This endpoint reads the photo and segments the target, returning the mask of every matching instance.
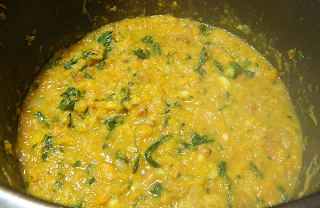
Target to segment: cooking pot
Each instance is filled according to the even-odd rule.
[[[189,17],[227,30],[240,37],[252,45],[272,63],[277,68],[290,93],[291,98],[301,122],[305,143],[302,167],[298,185],[293,198],[287,203],[277,206],[281,207],[320,207],[320,178],[318,156],[320,148],[320,131],[317,119],[320,115],[320,110],[317,104],[320,103],[320,95],[319,91],[320,75],[318,71],[320,64],[320,1],[312,0],[285,0],[281,1],[269,0],[206,0],[91,0],[11,0],[5,1],[0,2],[0,141],[1,145],[0,152],[0,207],[61,207],[29,196],[24,191],[24,185],[18,167],[18,160],[10,150],[10,143],[15,147],[17,119],[19,114],[20,105],[27,92],[28,86],[33,80],[39,70],[59,48],[70,46],[90,31],[106,23],[120,20],[125,18],[146,15],[171,14],[177,17]]]

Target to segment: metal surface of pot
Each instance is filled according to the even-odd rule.
[[[297,0],[286,0],[282,1],[268,0],[243,1],[231,0],[176,0],[178,7],[172,7],[173,0],[99,0],[71,0],[67,1],[59,0],[15,0],[5,1],[0,2],[0,56],[0,116],[0,167],[0,207],[61,207],[27,196],[24,192],[24,185],[18,167],[18,160],[11,154],[5,151],[3,144],[8,142],[14,146],[16,137],[17,116],[19,112],[19,107],[27,91],[28,84],[32,82],[37,72],[46,61],[61,47],[67,47],[81,38],[88,32],[106,23],[120,20],[129,17],[144,15],[171,14],[177,17],[190,17],[212,25],[224,28],[245,40],[259,51],[273,64],[278,68],[290,92],[291,98],[301,122],[305,141],[305,148],[302,168],[298,186],[294,198],[289,202],[278,207],[320,207],[320,181],[319,164],[317,159],[320,148],[320,130],[316,119],[320,116],[320,110],[317,104],[320,100],[319,86],[320,82],[320,75],[318,71],[320,64],[320,1],[312,0],[301,1]],[[292,49],[303,52],[304,57],[296,55],[288,57],[287,52]],[[118,10],[107,10],[106,6],[116,6]],[[244,27],[248,30],[238,30]],[[304,197],[294,201],[299,196]]]

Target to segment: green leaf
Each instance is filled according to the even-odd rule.
[[[231,62],[230,64],[231,68],[232,66],[233,72],[231,76],[232,79],[234,79],[241,75],[243,71],[242,67],[238,64],[234,62]]]
[[[67,117],[68,122],[67,126],[69,129],[72,125],[72,122],[71,113],[69,113]]]
[[[62,60],[62,57],[58,57],[56,58],[48,64],[46,68],[49,69],[51,69],[56,66],[57,63],[61,60]]]
[[[253,170],[255,175],[259,178],[263,178],[263,174],[259,172],[259,171],[255,164],[251,161],[250,160],[250,165],[252,169]]]
[[[218,166],[219,173],[222,178],[225,174],[226,168],[226,162],[225,161],[221,161],[219,165]]]
[[[106,47],[111,43],[113,36],[113,31],[108,31],[104,33],[98,38],[98,42],[102,44]]]
[[[169,122],[170,116],[167,116],[164,120],[163,127],[169,126],[168,125]]]
[[[160,164],[153,160],[152,155],[158,147],[168,140],[174,136],[171,134],[164,136],[156,142],[149,147],[145,153],[145,157],[150,164],[156,168],[160,168],[161,166]]]
[[[154,43],[153,46],[153,52],[157,55],[161,55],[162,53],[160,47],[158,43]]]
[[[96,178],[92,177],[89,179],[89,185],[92,185],[94,183],[95,179]]]
[[[81,161],[76,161],[74,165],[72,166],[75,167],[80,167],[81,165]]]
[[[133,168],[133,173],[134,175],[137,171],[139,166],[139,163],[141,155],[140,153],[135,161]]]
[[[154,187],[153,190],[150,191],[151,193],[157,197],[161,196],[161,194],[163,190],[163,188],[160,182],[157,182]]]
[[[53,146],[53,136],[46,134],[44,137],[44,139],[42,141],[45,146],[44,147],[48,149],[51,149]]]
[[[198,26],[200,34],[206,36],[210,34],[211,33],[210,28],[210,27],[204,24],[202,24]]]
[[[81,95],[79,90],[75,88],[71,87],[69,87],[67,91],[65,93],[61,94],[61,97],[63,97],[58,108],[62,109],[63,110],[73,110],[74,108],[75,103],[81,99]]]
[[[131,95],[131,91],[129,87],[126,87],[124,91],[123,90],[124,96],[124,98],[119,102],[122,103],[128,100],[131,100],[130,93]]]
[[[221,62],[219,62],[215,60],[213,60],[216,67],[219,72],[223,72],[224,70],[220,63]]]
[[[119,149],[116,153],[115,158],[123,161],[127,163],[129,163],[130,159],[127,157],[123,156],[121,149],[120,151]]]
[[[63,63],[64,66],[63,67],[64,69],[69,70],[72,66],[73,65],[77,63],[80,59],[81,58],[75,59],[75,57],[74,57],[68,62]]]
[[[34,116],[35,117],[39,119],[41,123],[42,123],[47,127],[49,127],[50,126],[48,122],[46,122],[45,116],[39,111],[35,113]]]
[[[281,185],[279,185],[278,188],[279,191],[281,192],[283,200],[286,202],[288,201],[288,196],[286,195],[284,187]]]
[[[148,59],[150,55],[150,52],[148,51],[144,51],[141,49],[134,49],[132,52],[132,54],[138,57],[138,58],[143,60],[144,59]]]
[[[144,38],[140,39],[145,43],[150,44],[148,43],[152,44],[153,42],[152,36],[150,35],[145,36]]]
[[[201,70],[201,68],[204,64],[208,58],[208,55],[204,47],[203,47],[201,52],[200,55],[200,59],[198,63],[198,65],[195,70],[195,71],[199,73],[201,77],[205,77],[203,76],[207,73],[206,72],[205,70]]]
[[[124,118],[117,116],[112,118],[111,118],[105,121],[104,124],[107,124],[109,128],[110,133],[111,132],[114,131],[115,127],[119,125],[119,124],[123,124],[124,122]]]
[[[211,142],[215,141],[213,140],[208,140],[207,136],[205,135],[202,136],[196,132],[194,132],[192,138],[192,144],[193,146],[197,146],[203,144]]]

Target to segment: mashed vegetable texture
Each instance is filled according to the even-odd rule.
[[[107,25],[90,33],[71,48],[58,51],[32,85],[23,106],[18,129],[17,153],[21,162],[21,167],[28,193],[37,197],[60,204],[73,207],[184,207],[265,207],[290,200],[300,171],[302,152],[302,138],[300,125],[285,87],[277,74],[277,70],[254,49],[227,31],[187,19],[178,19],[171,16],[154,16],[150,17],[128,19]]]

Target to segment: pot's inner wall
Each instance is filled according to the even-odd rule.
[[[43,2],[38,0],[16,1],[3,1],[0,7],[0,12],[5,13],[6,19],[0,21],[0,97],[1,101],[0,106],[0,140],[1,144],[8,139],[14,148],[16,134],[17,118],[16,113],[19,109],[19,105],[27,91],[26,85],[32,81],[38,69],[61,47],[67,47],[82,37],[91,30],[106,23],[140,15],[171,14],[178,17],[190,17],[215,26],[221,27],[243,38],[265,55],[268,60],[277,67],[283,70],[289,65],[290,71],[283,78],[289,89],[292,100],[302,124],[306,143],[300,186],[297,190],[297,194],[306,188],[303,183],[307,182],[310,186],[306,194],[319,191],[320,176],[317,172],[317,165],[309,166],[315,161],[320,144],[318,137],[320,132],[317,122],[320,111],[316,104],[320,102],[320,95],[318,91],[320,80],[317,70],[320,65],[320,48],[319,44],[320,30],[320,4],[312,0],[302,1],[295,0],[289,1],[245,1],[245,3],[234,0],[201,1],[197,0],[177,0],[177,7],[172,6],[173,0],[145,1],[141,0],[95,1],[70,1],[56,0]],[[19,173],[17,160],[1,147],[0,154],[0,181],[22,191],[24,186]],[[287,51],[294,48],[298,51],[302,51],[306,58],[302,59],[296,55],[292,60],[288,60]],[[284,58],[280,58],[269,48],[271,41],[282,54]],[[248,26],[251,32],[238,30],[238,25]],[[314,172],[314,177],[306,179],[306,171],[310,167],[310,173]],[[28,36],[35,36],[34,40],[28,42],[24,39]],[[116,6],[116,11],[107,9]]]

